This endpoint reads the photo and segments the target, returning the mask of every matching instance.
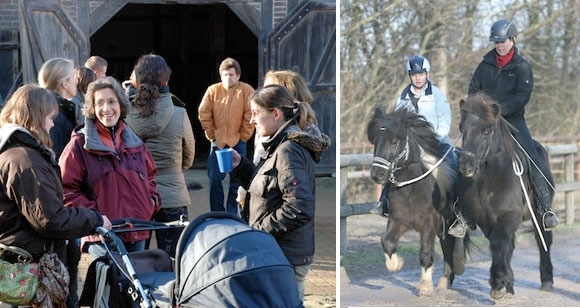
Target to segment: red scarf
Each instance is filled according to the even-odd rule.
[[[119,120],[119,122],[116,128],[115,135],[115,141],[113,141],[113,137],[111,135],[111,130],[104,126],[99,120],[93,121],[96,123],[98,134],[100,138],[104,145],[116,151],[119,145],[122,141],[120,132],[125,128],[126,124],[122,121]]]
[[[515,49],[513,48],[504,56],[500,56],[500,55],[496,53],[496,62],[498,66],[500,69],[504,67],[506,65],[512,60],[513,56],[515,53]]]

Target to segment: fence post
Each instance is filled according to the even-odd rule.
[[[565,220],[566,225],[573,225],[575,218],[575,212],[574,214],[575,206],[575,190],[570,190],[565,192],[565,202],[566,222]],[[569,183],[574,182],[575,178],[574,154],[570,153],[565,155],[565,182]]]
[[[340,171],[340,208],[347,205],[347,173],[348,175],[347,169],[341,166]],[[346,252],[347,230],[347,217],[345,216],[339,215],[340,223],[340,255],[344,255]]]

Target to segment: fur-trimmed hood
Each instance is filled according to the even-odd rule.
[[[274,135],[263,143],[264,147],[266,151],[263,158],[265,159],[274,152],[278,145],[282,143],[285,140],[290,140],[297,143],[309,151],[314,161],[319,162],[323,152],[328,149],[331,143],[331,140],[328,135],[321,133],[319,129],[316,125],[312,124],[307,125],[305,132],[298,125],[294,124],[292,119],[283,125]]]

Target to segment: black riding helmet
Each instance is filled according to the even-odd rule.
[[[430,65],[429,61],[425,58],[421,56],[413,56],[408,62],[407,60],[406,67],[407,72],[410,76],[412,74],[425,72],[428,73],[430,69]]]
[[[508,20],[503,19],[497,21],[493,24],[491,28],[489,42],[505,42],[508,38],[511,39],[515,38],[517,35],[517,30],[515,24]]]

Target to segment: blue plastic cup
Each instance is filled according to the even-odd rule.
[[[233,152],[232,148],[224,148],[226,149],[215,150],[219,169],[221,173],[227,173],[232,171],[233,163]]]

